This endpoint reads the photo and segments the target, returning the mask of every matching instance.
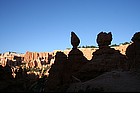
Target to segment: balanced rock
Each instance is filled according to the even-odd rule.
[[[49,75],[48,80],[46,84],[46,88],[45,91],[48,92],[57,92],[61,91],[60,89],[64,87],[62,86],[68,85],[73,82],[77,82],[78,80],[76,73],[77,73],[82,66],[86,64],[88,60],[84,57],[83,53],[78,49],[78,46],[80,42],[80,40],[77,35],[73,32],[71,32],[71,43],[73,47],[71,51],[69,52],[68,57],[62,52],[57,52],[55,56],[55,60],[53,65],[52,65],[50,70],[49,71]]]
[[[70,68],[71,74],[72,75],[77,76],[75,75],[79,70],[80,68],[88,62],[87,58],[83,55],[83,52],[78,49],[78,46],[80,42],[80,40],[77,35],[73,32],[71,32],[71,43],[73,47],[71,51],[69,52],[68,57],[68,64]]]
[[[73,49],[77,49],[78,45],[80,44],[80,40],[77,35],[73,32],[71,32],[71,43],[73,47]]]

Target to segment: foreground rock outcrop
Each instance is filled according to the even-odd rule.
[[[55,56],[55,61],[53,65],[52,66],[49,71],[49,75],[46,85],[45,92],[59,92],[60,89],[62,85],[67,84],[71,83],[70,82],[70,74],[67,61],[68,61],[67,58],[67,56],[62,52],[57,52]]]
[[[129,68],[131,69],[140,70],[140,32],[138,32],[134,34],[131,40],[132,40],[132,44],[130,44],[126,50],[126,56],[128,57],[129,63]]]
[[[130,93],[131,92],[133,93],[140,92],[140,73],[132,71],[110,71],[112,72],[107,72],[95,78],[88,81],[76,83],[71,84],[69,88],[68,88],[66,92],[76,93],[76,92],[93,93],[101,92],[102,93],[111,93],[109,92],[117,93],[122,92],[122,93],[126,92]]]

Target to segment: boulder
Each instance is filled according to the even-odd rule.
[[[77,49],[78,45],[80,44],[80,40],[77,35],[73,32],[71,32],[71,43],[73,47],[73,49]]]

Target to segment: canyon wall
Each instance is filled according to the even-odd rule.
[[[42,65],[52,65],[54,62],[56,53],[61,51],[62,52],[68,56],[68,55],[71,50],[72,49],[67,49],[65,50],[55,50],[52,52],[30,52],[28,51],[24,54],[20,54],[9,52],[4,53],[0,55],[0,65],[5,66],[7,64],[11,66],[18,66],[22,64],[25,64],[27,68],[28,67],[32,68],[36,67],[40,68],[44,66]],[[93,55],[93,51],[94,52],[100,48],[79,48],[79,49],[84,55],[88,60],[91,60]],[[125,55],[126,50],[129,44],[125,44],[127,45],[122,45],[114,47],[112,47],[116,50],[119,50],[121,54]]]

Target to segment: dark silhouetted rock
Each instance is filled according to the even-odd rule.
[[[55,56],[55,60],[53,65],[52,66],[49,71],[49,75],[46,85],[45,91],[48,92],[59,92],[60,89],[62,85],[66,84],[70,82],[70,77],[67,60],[67,56],[62,52],[57,52]]]
[[[79,69],[89,61],[85,58],[87,57],[84,57],[83,53],[78,49],[73,49],[69,52],[68,57],[68,63],[72,74],[76,73],[76,71],[77,73]]]
[[[78,45],[80,44],[80,40],[77,35],[73,32],[71,32],[71,43],[73,47],[73,49],[77,49]]]
[[[71,32],[71,43],[73,47],[71,51],[69,52],[68,57],[68,63],[71,73],[71,75],[77,76],[77,74],[76,74],[82,66],[86,64],[88,61],[86,57],[84,56],[82,51],[81,51],[77,48],[80,42],[80,40],[74,32]]]
[[[75,82],[79,81],[77,77],[76,78],[76,74],[80,68],[88,62],[88,61],[84,56],[82,52],[77,48],[80,42],[80,40],[74,32],[71,32],[71,43],[73,47],[71,51],[69,52],[68,57],[62,52],[57,52],[55,56],[55,60],[53,65],[52,65],[50,70],[49,71],[49,76],[47,82],[45,91],[50,92],[63,92],[69,83]]]
[[[120,51],[114,49],[109,47],[109,44],[111,44],[112,36],[111,32],[107,33],[104,33],[102,32],[97,35],[97,42],[99,46],[99,49],[94,52],[93,51],[93,56],[91,61],[82,67],[79,71],[80,79],[84,81],[94,78],[104,73],[104,72],[108,72],[114,70],[126,70],[128,69],[127,65],[127,61],[126,56],[121,54]]]
[[[4,78],[5,80],[12,79],[13,79],[12,72],[12,70],[10,66],[6,64],[6,66],[4,68],[4,75],[2,75],[6,78]]]
[[[111,92],[117,93],[121,92],[126,93],[139,93],[140,91],[140,85],[139,87],[140,79],[140,74],[139,72],[127,71],[120,71],[114,70],[116,71],[107,72],[95,78],[84,82],[71,84],[67,90],[67,92],[90,92],[95,93],[99,92],[104,93],[102,92],[109,93],[113,93]]]
[[[133,41],[133,43],[129,45],[127,49],[126,50],[126,56],[128,57],[129,63],[129,68],[132,69],[139,70],[140,68],[140,32],[136,32],[133,36],[131,40]]]
[[[112,38],[112,33],[110,32],[108,33],[104,32],[100,32],[97,36],[97,40],[96,40],[98,44],[99,48],[106,47],[107,47],[111,44]]]
[[[23,77],[23,70],[21,66],[19,69],[16,69],[15,74],[16,74],[15,78],[18,79],[24,78]]]
[[[4,80],[5,78],[5,73],[4,68],[1,64],[0,67],[0,81]]]

